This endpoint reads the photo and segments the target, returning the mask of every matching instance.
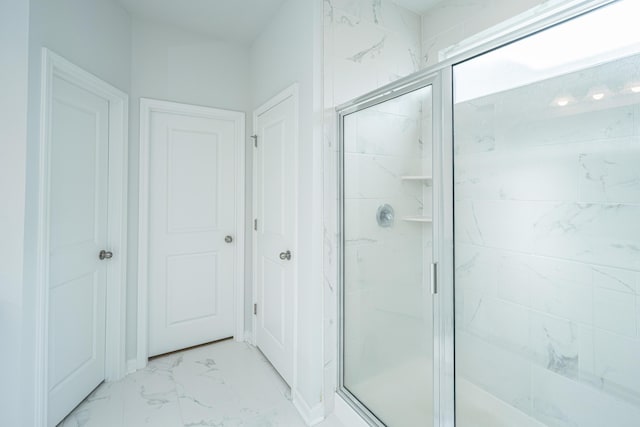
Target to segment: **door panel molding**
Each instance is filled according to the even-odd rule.
[[[111,381],[121,379],[126,374],[125,350],[126,326],[127,195],[128,175],[128,95],[44,47],[41,54],[42,62],[41,83],[38,180],[38,202],[36,248],[36,338],[34,376],[35,380],[35,422],[37,426],[46,426],[48,417],[49,370],[48,366],[50,275],[49,257],[50,247],[50,190],[51,136],[53,80],[59,78],[108,101],[109,125],[109,141],[108,214],[107,245],[115,255],[107,267],[105,372],[105,379]]]
[[[146,366],[149,354],[149,301],[148,297],[149,287],[149,253],[150,223],[149,219],[150,209],[149,185],[150,181],[150,157],[151,117],[153,113],[183,114],[194,117],[229,120],[234,122],[234,128],[237,139],[235,173],[235,215],[236,225],[234,278],[234,315],[235,329],[234,340],[244,342],[244,273],[245,169],[245,114],[240,112],[152,99],[140,98],[140,137],[139,160],[139,209],[138,258],[137,347],[136,368],[140,369]]]

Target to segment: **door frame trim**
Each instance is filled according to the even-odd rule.
[[[297,400],[298,380],[298,365],[297,361],[298,347],[298,270],[297,256],[298,252],[298,207],[299,147],[300,139],[299,128],[300,124],[299,99],[299,83],[294,83],[271,98],[253,111],[253,134],[257,136],[258,128],[258,117],[289,98],[293,98],[294,106],[294,125],[293,133],[295,138],[293,155],[296,160],[294,167],[294,223],[295,234],[292,238],[292,250],[296,257],[294,257],[293,310],[293,327],[292,358],[293,362],[291,391],[291,395]],[[257,242],[256,231],[252,226],[252,304],[257,304]],[[258,185],[257,180],[257,151],[252,148],[252,214],[254,219],[258,218],[257,205],[258,205],[257,192]],[[252,332],[251,341],[253,345],[257,347],[257,316],[251,312]]]
[[[146,98],[140,98],[139,186],[138,239],[137,338],[137,352],[136,361],[137,369],[145,368],[148,360],[149,321],[148,317],[149,309],[148,293],[149,289],[148,274],[149,252],[148,248],[149,234],[149,193],[150,119],[153,112],[181,114],[205,118],[228,119],[234,120],[237,139],[236,149],[235,186],[236,235],[234,277],[234,318],[235,328],[234,339],[239,342],[244,341],[244,306],[245,294],[244,290],[245,274],[244,270],[245,254],[245,113],[241,112]]]
[[[112,381],[122,378],[126,373],[125,350],[126,338],[127,230],[128,164],[128,95],[48,49],[43,47],[41,54],[41,87],[40,102],[39,157],[37,174],[38,190],[37,234],[36,239],[36,293],[35,393],[35,421],[37,426],[46,426],[48,419],[48,387],[49,291],[49,263],[50,167],[52,79],[59,77],[109,102],[109,126],[108,229],[107,233],[108,247],[117,255],[107,264],[106,310],[105,380]]]

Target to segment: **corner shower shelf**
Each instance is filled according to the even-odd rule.
[[[413,175],[408,175],[406,176],[401,176],[402,181],[403,180],[410,181],[430,181],[432,180],[432,176],[423,175],[419,175],[411,176]]]
[[[423,216],[409,216],[401,218],[403,221],[414,222],[426,223],[430,223],[434,220],[432,218]]]

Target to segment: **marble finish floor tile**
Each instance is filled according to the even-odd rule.
[[[254,346],[229,340],[212,344],[161,357],[150,361],[147,367],[129,375],[117,382],[103,383],[60,423],[58,427],[135,427],[142,426],[165,427],[197,427],[204,426],[227,427],[304,427],[304,422],[291,402],[290,389],[260,352]],[[343,427],[338,421],[331,417],[318,425],[322,427]]]

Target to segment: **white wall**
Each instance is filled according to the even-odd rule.
[[[3,349],[0,354],[0,425],[20,426],[20,398],[22,389],[20,380],[22,347],[21,340],[23,277],[23,248],[27,129],[28,25],[28,2],[18,2],[11,0],[1,0],[0,5],[0,92],[0,175],[0,253],[0,341]]]
[[[324,239],[323,243],[324,283],[323,290],[324,312],[324,378],[325,390],[335,390],[337,374],[337,320],[338,252],[338,165],[337,124],[335,107],[353,98],[419,70],[419,63],[421,32],[421,19],[419,15],[398,6],[390,0],[325,0],[324,5],[324,44],[323,49],[324,93],[323,106],[324,110],[323,171],[324,204],[323,211]],[[327,412],[333,407],[333,395],[327,394]]]
[[[301,83],[300,216],[300,284],[299,389],[307,405],[318,406],[322,399],[322,381],[321,305],[316,304],[321,293],[320,250],[320,151],[314,131],[314,102],[319,96],[319,74],[313,71],[321,66],[312,44],[319,42],[319,14],[313,9],[322,3],[289,0],[252,48],[217,42],[200,35],[131,18],[125,10],[112,0],[32,0],[21,9],[16,5],[2,5],[2,35],[10,31],[11,49],[3,45],[3,51],[15,53],[5,57],[16,70],[16,76],[9,76],[10,67],[2,67],[3,83],[9,83],[17,98],[25,99],[27,87],[27,31],[29,27],[28,54],[28,105],[22,105],[26,113],[21,127],[20,104],[0,105],[15,115],[3,114],[15,125],[15,129],[3,126],[1,130],[14,133],[14,139],[27,138],[22,146],[2,145],[2,160],[12,166],[2,168],[2,182],[13,183],[11,188],[0,187],[15,209],[3,210],[3,226],[11,224],[11,232],[1,234],[14,250],[2,260],[3,285],[6,277],[16,285],[2,288],[2,320],[7,319],[14,327],[24,318],[22,331],[24,355],[33,355],[35,345],[35,254],[37,206],[37,180],[40,93],[41,47],[47,47],[130,95],[131,102],[129,162],[129,246],[127,328],[127,358],[133,358],[136,352],[137,230],[139,97],[149,97],[247,112],[247,130],[252,129],[250,114],[253,109],[295,81]],[[17,417],[16,392],[18,383],[34,384],[32,357],[23,357],[24,377],[2,378],[4,384],[10,385],[15,399],[1,399],[14,410],[2,410],[3,418]],[[24,419],[8,425],[30,425],[33,421],[34,389],[29,385],[24,392]],[[3,341],[18,350],[9,354],[8,367],[21,356],[17,331],[13,328],[13,337]],[[250,325],[251,284],[247,274],[247,329]],[[22,224],[25,220],[24,269],[21,260]],[[30,18],[27,23],[27,7],[30,6]],[[249,233],[246,248],[251,249]],[[24,312],[19,306],[24,297]],[[23,52],[16,40],[22,40]],[[249,188],[247,202],[252,201]],[[5,261],[12,267],[4,269]]]
[[[251,59],[248,48],[213,41],[203,36],[134,19],[133,23],[127,12],[112,0],[83,1],[79,0],[31,0],[28,54],[30,62],[28,77],[28,143],[24,146],[3,148],[2,160],[8,159],[13,167],[1,169],[13,186],[6,199],[15,201],[16,210],[5,211],[12,226],[13,248],[18,250],[2,260],[11,261],[12,269],[4,269],[17,286],[7,288],[6,301],[12,301],[13,318],[24,318],[24,354],[33,355],[35,322],[35,230],[37,214],[37,180],[41,59],[41,47],[47,47],[104,80],[131,95],[129,253],[127,328],[127,357],[134,357],[136,350],[136,331],[137,184],[139,97],[148,97],[249,112],[284,88],[295,82],[301,83],[300,188],[300,268],[299,371],[298,386],[305,403],[314,408],[322,399],[322,380],[321,305],[317,304],[321,293],[320,245],[320,152],[314,132],[314,101],[318,96],[318,61],[311,46],[318,42],[316,2],[288,1],[251,50]],[[30,425],[34,399],[32,387],[27,387],[24,396],[26,417],[21,424]],[[33,384],[33,359],[23,358],[25,369],[22,383]],[[23,296],[21,250],[23,218],[25,222],[25,241],[24,292]],[[26,73],[26,63],[20,61],[18,49],[11,63]],[[15,118],[16,138],[19,138],[20,119]],[[12,87],[16,92],[27,89],[17,82]],[[20,166],[26,149],[26,172]],[[10,110],[18,116],[20,109],[13,103]],[[19,299],[24,296],[25,311],[21,312]],[[12,33],[12,48],[19,48],[15,41],[17,35]],[[22,199],[26,199],[26,215],[21,211]],[[1,17],[11,17],[11,22],[21,22],[8,13]],[[26,12],[15,8],[8,10],[22,13],[24,22]],[[22,40],[27,43],[25,22]],[[11,356],[16,360],[21,354],[15,351]],[[26,190],[20,190],[26,177]],[[2,317],[11,312],[3,308]],[[252,128],[248,115],[247,128]],[[11,27],[7,25],[1,30],[8,31]],[[251,291],[247,300],[251,304]]]
[[[319,53],[321,15],[318,1],[287,0],[282,6],[273,20],[258,38],[251,49],[251,72],[252,108],[256,108],[281,91],[296,82],[300,83],[300,115],[298,197],[298,316],[296,320],[298,327],[297,382],[294,387],[313,413],[322,412],[322,331],[321,228],[321,155],[319,135],[321,111],[319,107],[320,63],[313,53]]]
[[[141,97],[158,99],[246,112],[250,110],[250,98],[249,47],[217,41],[209,37],[166,25],[162,25],[134,18],[132,31],[131,66],[129,169],[129,242],[127,310],[127,359],[135,358],[137,347],[137,287],[138,179],[139,147],[139,101]],[[246,281],[248,301],[246,305],[246,326],[251,327],[250,307],[251,283]],[[249,259],[251,254],[250,233],[247,233],[246,246]],[[247,135],[251,135],[250,113],[246,115]],[[247,210],[251,212],[249,193],[246,200]],[[251,167],[251,157],[248,156],[247,169]],[[250,227],[249,212],[246,227]]]
[[[111,0],[30,0],[28,116],[27,171],[26,201],[24,291],[23,363],[25,367],[22,381],[25,385],[24,418],[21,425],[32,425],[34,398],[31,387],[34,383],[33,372],[33,363],[35,327],[35,246],[36,236],[38,164],[39,158],[38,146],[39,124],[41,56],[41,47],[47,47],[123,91],[130,92],[130,52],[131,22],[128,14],[119,4]]]

